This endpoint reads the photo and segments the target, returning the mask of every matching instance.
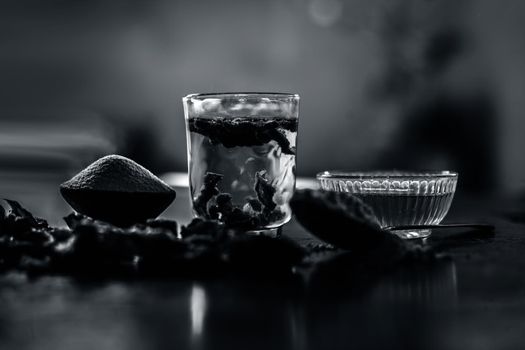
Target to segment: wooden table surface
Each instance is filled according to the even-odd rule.
[[[496,224],[496,233],[493,238],[452,236],[435,233],[428,243],[443,245],[451,258],[425,266],[408,266],[378,278],[361,273],[356,279],[344,274],[333,274],[330,266],[284,281],[175,279],[171,280],[79,282],[67,277],[40,277],[33,280],[18,272],[0,276],[0,350],[139,349],[381,349],[525,349],[525,225],[508,220],[508,212],[525,212],[525,203],[508,199],[468,198],[459,196],[453,204],[448,221],[481,221]],[[68,209],[58,197],[56,189],[41,189],[32,195],[24,192],[23,197],[35,213],[53,213],[51,222],[58,222]],[[190,218],[187,189],[178,189],[178,198],[164,215],[186,223]],[[311,238],[298,224],[293,221],[285,227],[284,234],[304,243]]]

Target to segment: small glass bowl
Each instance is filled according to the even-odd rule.
[[[325,171],[316,175],[322,189],[327,190],[350,193],[358,197],[372,208],[382,228],[412,225],[437,225],[443,220],[451,205],[456,188],[458,173],[447,171],[417,172],[389,171],[358,172]],[[403,238],[424,238],[431,234],[431,229],[412,229],[410,230],[393,230],[394,233]]]

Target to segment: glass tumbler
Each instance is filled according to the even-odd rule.
[[[192,94],[183,98],[186,125],[190,192],[194,216],[222,221],[229,226],[250,231],[274,231],[291,219],[289,203],[295,189],[296,157],[296,145],[298,126],[298,108],[299,98],[298,94],[274,93],[215,93],[211,94]]]

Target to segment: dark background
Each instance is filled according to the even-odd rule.
[[[460,172],[460,191],[480,192],[521,190],[525,179],[523,120],[525,81],[525,2],[518,0],[287,0],[105,1],[3,1],[0,6],[0,167],[2,178],[35,176],[61,181],[99,156],[115,152],[127,155],[158,173],[186,170],[186,145],[181,96],[195,92],[246,91],[295,92],[301,94],[298,175],[309,176],[326,169],[448,169]]]

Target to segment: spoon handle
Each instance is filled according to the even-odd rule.
[[[453,223],[451,224],[425,225],[407,225],[389,226],[384,229],[391,231],[399,230],[422,229],[442,229],[463,228],[468,228],[480,230],[484,230],[493,231],[495,226],[490,224],[458,223]]]

